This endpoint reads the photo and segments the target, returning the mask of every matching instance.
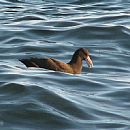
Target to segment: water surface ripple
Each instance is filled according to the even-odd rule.
[[[90,0],[44,0],[1,0],[0,5],[0,86],[0,130],[130,130],[130,59],[130,2],[127,0],[118,0],[114,1],[110,0]],[[19,59],[28,57],[52,57],[67,62],[71,59],[73,52],[80,47],[89,48],[94,63],[94,67],[91,71],[87,68],[87,64],[84,62],[82,74],[72,75],[43,69],[27,68],[17,60]]]

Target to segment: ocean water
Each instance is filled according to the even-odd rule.
[[[0,3],[0,130],[130,130],[130,0],[47,0],[1,0]],[[68,62],[75,50],[82,47],[88,48],[94,63],[94,66],[92,70],[88,69],[87,64],[83,62],[83,70],[81,74],[74,75],[42,69],[30,68],[26,68],[23,64],[19,62],[19,59],[33,57],[52,57],[65,62]]]

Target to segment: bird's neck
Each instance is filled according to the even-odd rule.
[[[82,58],[78,55],[74,56],[73,56],[71,60],[68,64],[70,64],[70,65],[76,73],[81,73],[82,69]]]

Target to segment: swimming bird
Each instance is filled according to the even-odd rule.
[[[77,50],[76,50],[73,55],[71,60],[69,61],[71,62],[65,63],[64,62],[51,58],[38,58],[22,59],[18,61],[21,61],[26,67],[30,67],[43,68],[51,70],[64,72],[67,73],[76,74],[80,74],[82,70],[82,61],[85,60],[86,60],[89,68],[92,68],[93,67],[93,63],[90,57],[88,49],[85,49],[81,48]]]

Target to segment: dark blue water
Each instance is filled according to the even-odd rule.
[[[0,3],[0,130],[130,130],[130,4],[129,0],[65,0],[1,0]],[[65,62],[69,61],[74,51],[80,47],[89,48],[94,64],[92,71],[87,68],[87,64],[84,62],[83,70],[81,74],[73,75],[41,69],[30,68],[28,69],[21,63],[17,60],[22,58],[37,57],[52,57]]]

